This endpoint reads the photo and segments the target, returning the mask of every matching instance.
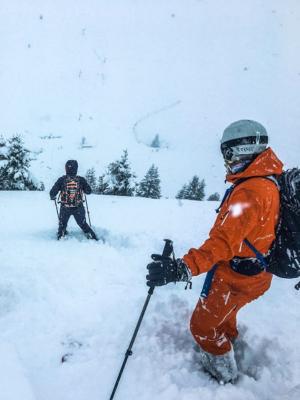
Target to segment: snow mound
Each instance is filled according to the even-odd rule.
[[[0,218],[2,225],[0,232],[1,277],[0,288],[0,353],[1,360],[0,383],[9,394],[0,400],[87,400],[105,399],[109,397],[130,340],[147,295],[147,288],[145,284],[146,265],[150,260],[150,254],[162,252],[165,237],[174,240],[176,256],[180,257],[191,247],[198,247],[206,237],[215,216],[215,202],[202,202],[92,196],[88,197],[93,227],[104,242],[89,241],[82,235],[74,221],[70,221],[68,239],[56,242],[57,217],[54,206],[43,192],[0,192]],[[300,359],[297,332],[299,324],[299,295],[288,280],[275,279],[272,288],[263,297],[244,308],[239,314],[240,338],[236,345],[240,376],[236,385],[220,386],[200,368],[189,327],[189,319],[199,297],[204,276],[193,279],[193,290],[184,290],[184,285],[178,284],[155,289],[117,393],[116,398],[150,400],[196,400],[200,398],[228,400],[278,400],[299,383]],[[19,388],[12,381],[19,383]]]

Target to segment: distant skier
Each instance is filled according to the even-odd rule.
[[[211,284],[197,304],[191,319],[190,328],[198,347],[200,362],[205,369],[220,382],[235,382],[238,373],[234,352],[234,344],[238,334],[236,318],[238,312],[243,306],[259,297],[269,289],[273,274],[266,272],[247,243],[254,245],[257,250],[266,257],[275,238],[275,233],[279,215],[280,200],[278,187],[272,177],[281,174],[283,165],[271,148],[267,148],[268,134],[263,125],[251,120],[242,120],[233,123],[225,129],[221,142],[221,150],[227,171],[226,180],[235,184],[220,206],[219,214],[207,240],[199,249],[192,248],[183,258],[176,261],[157,255],[152,256],[153,262],[148,265],[147,285],[151,287],[164,285],[170,282],[185,281],[189,282],[192,277],[211,270],[215,266]]]
[[[85,213],[85,209],[83,205],[83,193],[87,194],[91,194],[91,188],[84,177],[77,176],[78,166],[78,162],[75,160],[68,160],[65,166],[66,173],[67,174],[59,178],[50,191],[50,196],[51,200],[55,200],[58,193],[60,192],[60,200],[61,206],[59,216],[59,226],[57,236],[58,240],[65,235],[68,222],[71,215],[73,215],[77,223],[89,239],[99,240],[98,239],[95,233],[86,221]]]

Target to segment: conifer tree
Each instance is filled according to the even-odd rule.
[[[185,183],[183,186],[176,196],[176,199],[183,199],[187,198],[184,196],[186,196],[187,186]]]
[[[208,199],[206,200],[211,201],[220,201],[220,197],[219,193],[216,192],[212,194],[208,197]]]
[[[122,196],[133,196],[134,192],[134,182],[135,174],[131,170],[130,164],[128,160],[128,154],[127,150],[124,150],[123,154],[120,160],[118,160],[109,164],[108,169],[107,175],[108,179],[108,188],[106,194]]]
[[[95,169],[93,168],[91,168],[87,170],[86,175],[86,179],[88,183],[91,187],[92,191],[92,193],[96,193],[97,191],[97,182],[95,173]]]
[[[182,199],[196,200],[200,201],[204,199],[205,195],[205,188],[206,184],[203,178],[201,181],[199,177],[195,175],[190,182],[186,185],[184,185],[175,198]]]
[[[108,193],[109,186],[105,178],[105,174],[104,174],[100,176],[99,176],[98,180],[96,193],[101,195],[108,194],[107,191]]]
[[[24,148],[23,142],[20,136],[16,135],[11,138],[8,142],[8,149],[6,157],[7,161],[5,165],[0,168],[0,190],[39,190],[38,186],[33,182],[31,175],[29,171],[30,164],[29,151]]]
[[[0,160],[4,160],[6,159],[5,152],[6,146],[6,142],[2,135],[0,135]]]
[[[138,186],[137,191],[137,195],[143,197],[156,199],[160,199],[161,195],[160,179],[159,177],[158,168],[153,164],[147,172],[145,176]]]
[[[6,144],[6,142],[3,136],[1,134],[0,137],[0,148],[5,146]]]
[[[151,144],[151,147],[158,149],[161,147],[160,139],[158,134],[157,133],[153,140]]]
[[[205,191],[204,191],[206,184],[205,186],[205,181],[203,180],[200,181],[200,178],[198,176],[194,176],[189,184],[187,188],[187,195],[190,200],[196,200],[200,201],[204,199],[205,195]]]

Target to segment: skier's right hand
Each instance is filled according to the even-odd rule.
[[[56,200],[56,196],[52,197],[50,197],[50,200],[55,201]]]
[[[148,287],[162,286],[167,284],[171,282],[177,282],[181,281],[190,282],[191,278],[191,273],[185,263],[180,259],[175,260],[170,257],[163,257],[162,255],[154,254],[151,257],[153,261],[149,264],[147,266],[149,273],[146,277]]]

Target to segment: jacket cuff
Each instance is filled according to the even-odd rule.
[[[191,256],[187,255],[186,254],[183,258],[184,263],[185,263],[191,272],[192,276],[196,276],[200,274],[200,272],[197,266],[197,265]]]

